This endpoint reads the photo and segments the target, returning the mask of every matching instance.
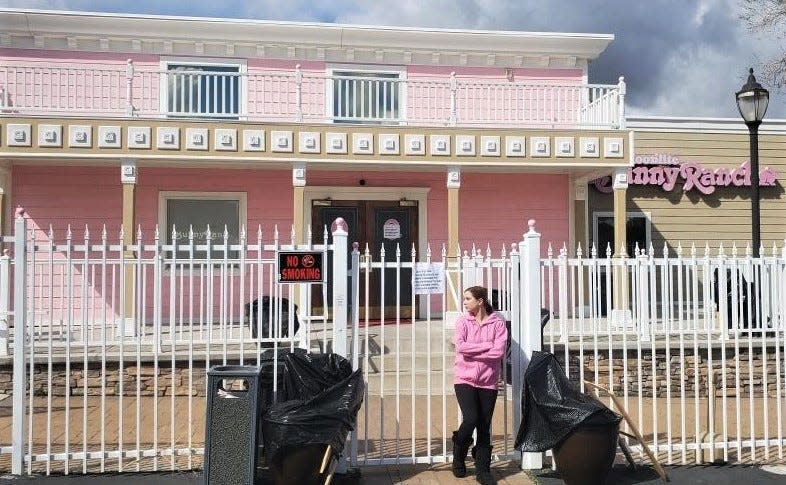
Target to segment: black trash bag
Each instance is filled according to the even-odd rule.
[[[553,448],[580,426],[589,426],[618,425],[622,418],[612,411],[591,395],[582,393],[576,385],[567,378],[553,354],[547,352],[535,351],[525,374],[522,389],[522,422],[519,428],[514,446],[519,450],[525,452],[542,452]]]
[[[297,314],[298,308],[296,304],[292,305],[294,312],[292,316],[293,331],[290,336],[289,328],[290,318],[290,304],[289,299],[281,297],[277,298],[272,298],[269,296],[264,296],[260,299],[255,299],[250,303],[245,303],[245,317],[251,328],[252,338],[256,339],[258,335],[262,338],[267,338],[274,337],[278,338],[294,336],[298,332],[300,325]],[[277,334],[274,326],[274,322],[278,312],[275,307],[272,312],[273,320],[271,320],[271,307],[274,304],[280,306],[281,322],[281,335]],[[261,322],[259,319],[259,313],[261,310]]]
[[[325,445],[330,444],[336,457],[343,451],[348,433],[354,428],[358,411],[362,403],[365,387],[361,369],[353,372],[349,361],[336,354],[310,354],[303,352],[294,352],[283,356],[285,369],[283,392],[277,401],[269,407],[263,417],[262,430],[265,453],[268,462],[278,461],[277,455],[308,445],[320,444]]]

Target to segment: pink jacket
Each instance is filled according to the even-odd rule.
[[[487,316],[483,325],[479,325],[473,316],[465,313],[457,320],[454,339],[456,354],[454,372],[454,384],[467,384],[479,388],[496,389],[500,373],[502,360],[505,354],[507,342],[507,332],[505,321],[496,313]]]

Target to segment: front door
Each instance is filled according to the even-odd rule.
[[[349,250],[352,251],[352,242],[358,242],[361,253],[361,267],[367,245],[372,262],[380,262],[381,250],[384,246],[386,262],[395,262],[397,246],[401,252],[401,261],[410,262],[413,244],[417,245],[418,209],[415,201],[349,201],[337,200],[335,201],[315,201],[312,210],[312,225],[315,243],[321,243],[325,227],[328,227],[328,237],[331,244],[330,227],[337,217],[341,217],[347,222],[349,229]],[[408,318],[412,316],[411,269],[402,268],[398,276],[399,285],[397,289],[397,272],[395,268],[384,269],[384,292],[382,288],[383,281],[381,269],[374,269],[369,276],[368,297],[366,302],[365,278],[361,272],[360,301],[360,318],[364,319],[368,310],[370,319],[393,318],[396,314],[396,304],[400,306],[400,314],[402,318]],[[327,270],[328,280],[328,301],[332,300],[330,279],[332,275],[332,263],[329,258]],[[312,302],[314,312],[318,312],[323,305],[320,295],[316,295]]]

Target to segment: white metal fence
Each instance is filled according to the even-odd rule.
[[[624,117],[625,84],[622,77],[617,85],[591,85],[523,82],[469,78],[456,75],[439,79],[406,79],[384,75],[364,75],[350,71],[328,75],[300,70],[259,72],[213,71],[184,66],[168,70],[137,68],[130,59],[126,65],[99,65],[80,67],[53,64],[33,65],[6,63],[0,70],[0,112],[22,114],[70,113],[84,115],[235,119],[298,122],[360,122],[380,124],[463,126],[509,125],[516,126],[618,129]]]
[[[365,373],[366,395],[346,454],[353,465],[448,462],[451,452],[450,434],[460,420],[452,389],[452,315],[460,309],[462,288],[478,284],[490,288],[493,304],[511,321],[510,376],[505,375],[493,421],[493,450],[498,457],[521,458],[512,446],[521,418],[520,386],[528,355],[541,346],[556,355],[573,381],[589,381],[620,395],[650,445],[669,463],[693,463],[719,458],[742,463],[783,461],[786,366],[784,343],[786,252],[783,247],[760,258],[723,251],[656,256],[652,251],[622,258],[547,253],[542,259],[539,237],[532,224],[523,241],[497,253],[475,248],[453,255],[426,247],[421,255],[406,247],[377,253],[348,247],[345,230],[322,235],[329,245],[307,243],[297,248],[321,251],[332,264],[330,284],[293,287],[276,283],[275,252],[297,246],[258,233],[232,244],[221,234],[215,245],[137,236],[134,245],[122,244],[122,237],[67,234],[63,243],[25,238],[25,220],[18,217],[14,235],[3,240],[14,245],[13,255],[0,257],[0,324],[11,321],[11,338],[1,342],[7,371],[13,371],[12,412],[0,438],[0,463],[10,457],[12,473],[53,472],[71,473],[199,468],[203,462],[206,372],[212,364],[258,364],[266,347],[302,347],[312,351],[336,351]],[[445,291],[421,292],[412,284],[413,270],[435,268],[445,276]],[[273,303],[255,314],[244,305],[267,294]],[[539,467],[541,455],[524,455],[524,466]],[[551,320],[541,329],[541,308]],[[302,329],[292,336],[295,314]],[[251,320],[262,326],[254,336]]]

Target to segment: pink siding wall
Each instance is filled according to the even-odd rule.
[[[67,227],[71,225],[75,238],[82,238],[85,225],[89,226],[93,237],[100,237],[101,228],[105,224],[110,237],[116,241],[122,218],[122,200],[119,168],[115,167],[17,166],[13,166],[12,184],[13,206],[23,207],[28,215],[32,227],[40,237],[46,235],[51,224],[57,240],[64,240]]]
[[[504,244],[509,251],[511,242],[519,242],[528,228],[527,223],[528,219],[536,219],[536,229],[541,235],[541,239],[544,256],[549,243],[559,248],[569,240],[569,217],[568,196],[569,180],[567,175],[527,174],[491,174],[463,173],[460,194],[460,243],[464,249],[473,243],[482,244],[481,248],[485,251],[486,243],[490,244],[494,255]]]
[[[544,254],[549,242],[559,248],[568,238],[568,177],[563,175],[499,174],[464,173],[460,193],[460,244],[466,251],[474,245],[484,251],[489,244],[494,256],[520,239],[529,218],[537,219],[537,229],[542,235]],[[18,166],[13,169],[13,204],[23,206],[39,240],[43,239],[51,223],[57,244],[65,244],[65,231],[70,223],[73,231],[73,244],[82,244],[85,224],[89,226],[92,245],[100,243],[101,227],[106,224],[110,243],[117,243],[122,214],[122,191],[117,167],[94,167]],[[247,220],[252,244],[256,238],[257,225],[262,225],[264,243],[272,242],[272,229],[277,223],[283,242],[288,240],[293,208],[290,173],[286,170],[178,169],[141,167],[136,192],[136,223],[142,227],[144,244],[152,244],[159,213],[159,195],[161,191],[208,192],[244,192],[247,198]],[[52,269],[41,255],[31,284],[36,325],[47,325],[71,319],[75,322],[117,318],[120,298],[118,286],[122,274],[116,265],[109,265],[105,279],[99,265],[86,270],[81,261],[85,253],[73,253],[73,265],[64,264],[65,254],[56,252]],[[368,187],[429,187],[427,237],[433,251],[439,251],[447,241],[447,194],[443,172],[412,173],[309,171],[308,181],[311,186],[356,186],[358,178],[365,178]],[[207,308],[207,297],[197,284],[193,294],[194,315],[212,314],[215,321],[238,322],[244,305],[256,292],[254,275],[247,272],[246,286],[241,294],[238,274],[231,274],[224,280],[217,269],[213,281],[215,307]],[[164,275],[161,298],[162,321],[167,322],[172,315],[179,322],[189,313],[189,304],[178,301],[176,313],[170,314],[170,276]],[[145,322],[152,323],[154,304],[154,282],[152,266],[147,266],[143,277],[145,293]],[[189,292],[188,284],[176,278],[176,295]],[[231,298],[231,309],[218,306],[223,294]],[[64,312],[71,304],[74,311],[70,315]],[[99,253],[91,253],[90,258],[101,258]],[[118,258],[116,251],[109,258]]]

